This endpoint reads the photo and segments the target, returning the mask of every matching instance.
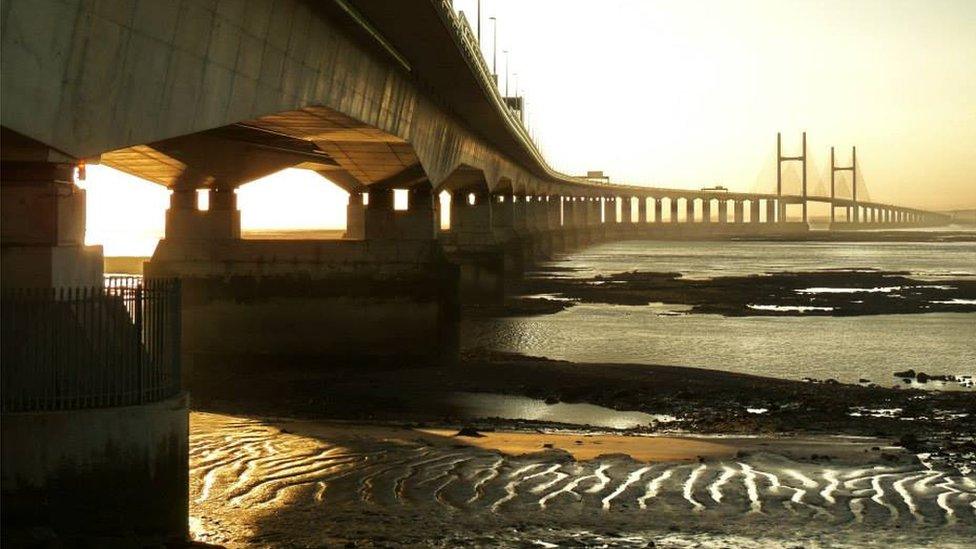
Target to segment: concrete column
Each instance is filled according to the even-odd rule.
[[[365,207],[363,203],[363,192],[354,191],[349,194],[347,206],[347,226],[343,238],[360,240],[365,238]],[[453,210],[455,197],[452,197],[452,213],[451,217],[452,229],[454,224],[455,216]]]
[[[690,223],[694,222],[694,210],[695,210],[694,206],[695,200],[693,199],[686,199],[686,222]]]
[[[85,246],[85,192],[73,183],[74,160],[52,150],[38,146],[36,151],[16,148],[3,150],[0,162],[0,203],[3,211],[0,217],[0,247],[2,251],[0,282],[4,288],[28,287],[41,288],[45,287],[100,286],[102,282],[103,262],[101,246]],[[5,148],[11,147],[9,142],[4,144]]]
[[[718,208],[719,215],[718,216],[718,222],[723,224],[728,223],[728,204],[727,200],[723,199],[719,201]]]
[[[602,205],[597,197],[587,197],[586,201],[588,216],[588,226],[593,226],[593,227],[601,225],[601,209]]]
[[[575,205],[575,197],[569,196],[564,196],[562,205],[563,213],[563,226],[569,228],[576,228]]]
[[[654,203],[655,223],[662,223],[662,202],[660,198],[653,198]]]
[[[211,238],[224,239],[241,239],[240,213],[237,207],[236,192],[236,187],[218,188],[210,188],[209,195],[209,209],[206,213],[210,226]]]
[[[776,221],[775,218],[776,208],[774,199],[766,199],[765,205],[766,207],[766,223],[773,223]]]
[[[733,215],[733,222],[737,224],[742,224],[744,221],[744,201],[740,200],[735,200],[733,203],[734,210]]]
[[[585,207],[583,203],[583,198],[580,196],[575,196],[572,201],[573,223],[573,228],[582,228],[586,226],[586,218]]]
[[[632,223],[632,202],[631,197],[626,196],[621,198],[621,223]]]
[[[513,219],[514,215],[513,198],[511,195],[501,194],[491,194],[490,201],[492,230],[496,238],[504,241],[510,239],[513,235]]]
[[[209,210],[199,211],[196,206],[196,188],[176,188],[170,198],[170,207],[166,213],[165,238],[169,240],[216,240],[239,239],[241,234],[240,223],[240,213],[237,209],[236,196],[233,187],[209,188]]]
[[[394,206],[394,189],[368,189],[368,203],[364,211],[364,239],[392,239],[396,237],[396,228]]]
[[[711,199],[703,199],[702,216],[702,223],[710,223],[711,221],[710,217],[711,211]]]
[[[512,227],[515,233],[520,234],[526,233],[528,228],[528,220],[527,195],[512,195]]]
[[[472,244],[483,245],[493,242],[492,223],[492,209],[490,203],[491,195],[484,193],[474,194],[474,204],[469,204],[469,192],[458,191],[452,193],[451,206],[451,233],[455,235],[458,245]]]
[[[561,221],[560,217],[561,209],[561,196],[557,195],[551,195],[545,203],[546,205],[547,223],[550,229],[557,229],[561,227]]]
[[[670,223],[678,223],[678,203],[676,198],[672,197],[670,200]]]
[[[648,222],[647,197],[640,196],[642,197],[638,197],[638,223],[642,224],[646,224]]]

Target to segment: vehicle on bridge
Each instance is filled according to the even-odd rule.
[[[720,185],[716,185],[718,186],[710,187],[704,187],[700,190],[702,191],[719,192],[729,192],[728,188],[725,187]]]

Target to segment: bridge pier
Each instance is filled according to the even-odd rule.
[[[370,187],[367,206],[361,210],[358,195],[350,197],[348,236],[363,236],[359,239],[329,240],[241,240],[240,217],[232,189],[244,181],[226,182],[211,191],[211,210],[202,212],[190,210],[189,191],[175,192],[167,216],[166,234],[145,266],[146,277],[179,277],[183,288],[182,353],[189,386],[215,383],[234,372],[233,364],[270,362],[283,358],[308,359],[321,366],[383,363],[410,366],[456,360],[460,268],[449,263],[437,240],[439,216],[430,183],[424,180],[409,186],[407,210],[394,210],[393,186],[378,184]],[[483,239],[492,244],[486,232],[493,219],[483,200],[469,206],[464,195],[454,194],[452,223],[461,242]],[[485,286],[480,273],[472,285]],[[469,268],[465,280],[471,282]]]
[[[632,198],[628,196],[620,197],[621,203],[621,217],[620,221],[628,231],[629,230],[629,226],[633,221]]]
[[[131,348],[131,356],[145,352],[139,332],[119,297],[104,293],[102,246],[86,246],[86,193],[73,182],[77,159],[4,128],[0,153],[0,247],[4,316],[3,330],[4,410],[0,417],[0,502],[4,539],[17,539],[25,534],[40,544],[72,545],[100,539],[102,544],[150,545],[181,544],[187,539],[188,489],[188,407],[176,381],[154,398],[136,390],[108,387],[117,376],[135,380],[144,364],[121,360],[118,355]],[[66,357],[55,353],[55,340]],[[39,541],[37,531],[50,541]]]

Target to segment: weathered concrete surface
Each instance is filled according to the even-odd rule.
[[[184,540],[187,535],[188,483],[188,397],[183,395],[164,401],[140,406],[49,412],[3,414],[1,425],[3,443],[1,448],[3,536],[4,544],[16,545],[29,528],[36,528],[29,535],[42,537],[54,533],[65,545],[72,545],[80,539],[117,538],[135,544]]]
[[[0,137],[4,146],[0,152],[0,263],[2,285],[6,288],[31,287],[93,286],[101,284],[102,266],[102,246],[85,246],[85,192],[72,182],[76,160],[5,128]]]
[[[364,363],[376,362],[420,365],[456,359],[458,331],[457,267],[447,262],[436,241],[402,240],[291,240],[163,241],[145,267],[146,276],[181,276],[183,292],[183,362],[190,380],[210,367],[227,368],[232,361],[219,364],[221,357],[247,357],[250,361],[275,356],[318,357],[325,368],[333,361]]]

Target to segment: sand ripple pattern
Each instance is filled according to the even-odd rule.
[[[685,462],[646,464],[615,457],[582,462],[546,457],[510,457],[479,449],[384,443],[362,448],[330,445],[327,441],[290,434],[256,421],[236,419],[215,422],[191,435],[191,502],[198,509],[210,506],[252,508],[300,505],[332,505],[348,509],[375,506],[427,506],[444,510],[501,514],[545,513],[576,509],[586,513],[647,513],[658,509],[678,514],[752,515],[827,520],[839,523],[976,525],[976,478],[950,474],[921,467],[846,468],[797,462],[773,455],[755,455],[731,461]]]

